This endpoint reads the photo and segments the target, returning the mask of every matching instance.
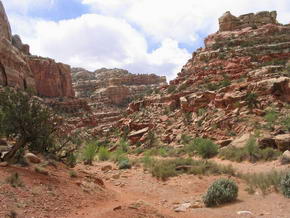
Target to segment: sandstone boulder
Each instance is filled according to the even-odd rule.
[[[274,137],[275,143],[276,143],[279,150],[282,151],[290,150],[290,134],[280,134],[282,135],[278,135]]]
[[[24,157],[28,162],[32,163],[37,164],[41,162],[41,159],[34,154],[32,153],[26,153],[24,156]]]

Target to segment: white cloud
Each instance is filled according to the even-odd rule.
[[[92,70],[102,67],[118,67],[127,69],[134,73],[156,73],[160,75],[167,75],[171,80],[190,57],[192,52],[181,48],[180,44],[188,48],[200,46],[203,41],[200,37],[216,31],[218,27],[218,18],[226,11],[230,11],[235,15],[266,10],[278,10],[278,20],[283,23],[289,22],[290,6],[288,0],[222,0],[218,1],[208,0],[92,0],[77,0],[83,4],[89,6],[91,14],[87,14],[73,19],[55,22],[29,17],[29,11],[37,9],[43,10],[47,7],[53,7],[58,3],[65,0],[3,0],[4,4],[8,10],[13,31],[22,36],[24,42],[29,43],[34,54],[55,58],[56,60],[76,66],[84,67]]]
[[[24,42],[31,45],[31,53],[54,58],[59,61],[75,66],[82,67],[93,70],[103,67],[116,67],[128,69],[135,73],[155,73],[162,75],[167,74],[172,79],[180,69],[179,69],[191,55],[186,50],[178,48],[178,42],[171,39],[164,39],[160,47],[150,53],[148,51],[148,44],[143,35],[136,30],[124,20],[95,14],[87,14],[78,18],[69,20],[65,20],[57,22],[31,19],[25,19],[25,17],[16,16],[11,19],[14,29],[21,33]]]

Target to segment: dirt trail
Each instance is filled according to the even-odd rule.
[[[95,166],[85,168],[88,172],[99,175],[105,182],[107,189],[111,190],[115,193],[113,198],[100,204],[92,206],[76,212],[67,217],[74,218],[87,218],[128,217],[162,217],[161,214],[165,217],[196,218],[213,217],[217,218],[222,217],[227,217],[231,218],[240,217],[261,217],[272,218],[274,217],[289,218],[290,210],[290,199],[286,199],[280,194],[274,193],[264,196],[258,192],[252,195],[248,194],[245,190],[247,185],[242,181],[234,178],[239,186],[239,194],[238,201],[235,203],[216,208],[189,208],[184,212],[177,213],[173,209],[184,203],[189,202],[193,204],[201,200],[203,194],[211,183],[221,176],[205,176],[183,175],[172,178],[165,182],[159,181],[141,168],[134,168],[130,170],[121,170],[114,169],[106,173],[101,171],[101,167],[105,165],[112,165],[112,163],[102,163]],[[244,173],[248,170],[258,172],[263,169],[267,171],[272,169],[273,164],[264,163],[254,164],[244,162],[237,165],[239,170],[243,170]],[[141,209],[137,209],[129,206],[137,202],[144,202],[145,208]],[[254,215],[238,215],[237,211],[249,211]],[[218,160],[219,163],[227,164],[227,161]],[[278,167],[279,169],[285,167]]]

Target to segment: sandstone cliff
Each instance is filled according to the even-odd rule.
[[[161,90],[159,94],[152,95],[140,101],[131,103],[128,109],[129,115],[120,122],[120,127],[125,130],[131,130],[129,136],[133,143],[144,142],[150,130],[165,144],[179,145],[182,133],[186,135],[211,138],[224,146],[237,137],[241,137],[244,133],[252,133],[258,131],[263,135],[268,135],[271,139],[276,134],[288,135],[289,130],[286,124],[289,118],[290,88],[290,25],[280,25],[276,20],[276,12],[263,12],[255,14],[249,14],[236,17],[227,12],[220,20],[220,28],[218,32],[208,36],[205,40],[205,47],[197,50],[183,68],[176,79],[170,82],[169,86]],[[275,124],[271,129],[267,128],[267,114],[277,114]]]
[[[17,35],[12,36],[10,25],[5,12],[2,2],[0,0],[0,26],[1,30],[0,35],[0,85],[14,87],[21,89],[35,89],[40,96],[49,97],[73,97],[74,93],[72,86],[70,67],[60,63],[56,63],[54,60],[50,59],[31,56],[29,50],[29,45],[23,44],[19,36]]]
[[[162,85],[166,85],[166,78],[157,76],[153,74],[149,75],[145,74],[140,75],[136,75],[132,74],[125,70],[119,69],[107,69],[103,68],[95,71],[96,72],[90,72],[83,69],[75,68],[73,73],[74,89],[75,87],[77,97],[89,97],[97,101],[118,105],[126,104],[129,101],[140,96],[146,92],[150,91]]]

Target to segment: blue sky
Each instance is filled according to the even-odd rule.
[[[169,79],[173,79],[190,57],[193,51],[203,46],[204,37],[218,29],[218,18],[226,11],[230,11],[235,15],[266,10],[278,10],[278,20],[283,23],[290,23],[290,7],[289,0],[221,0],[217,1],[209,0],[87,0],[2,0],[9,18],[13,32],[19,34],[24,42],[29,44],[33,54],[49,57],[76,67],[82,67],[93,70],[103,67],[113,68],[115,67],[127,69],[134,73],[155,73],[161,75],[166,75]]]

